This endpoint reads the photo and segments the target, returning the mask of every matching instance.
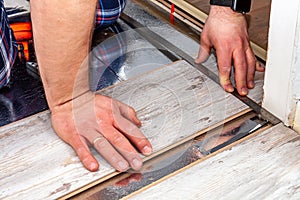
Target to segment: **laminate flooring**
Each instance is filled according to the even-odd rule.
[[[123,199],[125,199],[186,199],[268,199],[300,199],[300,177],[299,173],[300,167],[300,137],[297,133],[281,124],[279,124],[262,132],[223,152],[215,155],[203,161],[198,162],[169,176],[169,177],[159,181]]]
[[[223,124],[227,119],[237,115],[248,109],[248,107],[231,95],[223,91],[221,87],[184,61],[178,61],[135,78],[130,79],[100,91],[101,94],[110,96],[130,105],[135,108],[143,124],[142,131],[150,140],[154,148],[155,155],[168,150],[172,145],[179,144],[196,136],[208,130],[218,124]],[[101,164],[100,170],[92,173],[86,170],[82,165],[73,150],[56,136],[51,127],[50,114],[46,111],[5,126],[0,128],[0,167],[1,171],[0,178],[0,199],[27,199],[56,199],[85,187],[95,185],[117,174],[113,168],[98,154],[92,149],[94,155]],[[257,88],[251,91],[251,95],[258,102],[262,101],[262,77],[259,73],[256,80]]]

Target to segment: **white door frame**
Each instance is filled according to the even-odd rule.
[[[300,49],[299,45],[300,37],[300,0],[294,0],[284,1],[280,0],[272,0],[270,18],[269,38],[268,45],[267,61],[266,68],[264,88],[264,94],[263,107],[275,115],[284,122],[285,125],[293,127],[299,130],[300,122],[300,105],[298,105],[300,97]]]

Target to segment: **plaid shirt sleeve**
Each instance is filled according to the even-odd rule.
[[[99,2],[96,11],[96,27],[106,27],[114,23],[120,16],[126,4],[126,0],[99,0]]]
[[[4,86],[9,82],[11,69],[15,60],[17,53],[17,44],[14,38],[13,33],[8,23],[6,12],[4,7],[3,0],[0,0],[0,20],[1,18],[0,25],[0,37],[1,35],[0,42],[0,89]]]

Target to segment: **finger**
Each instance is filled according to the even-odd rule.
[[[209,42],[207,38],[206,40],[206,37],[202,36],[204,37],[201,37],[200,47],[199,49],[197,58],[195,59],[195,63],[199,63],[198,64],[206,61],[208,58],[210,54],[210,49],[211,51],[212,46]]]
[[[143,134],[138,127],[137,127],[129,121],[126,119],[120,116],[118,117],[116,117],[116,119],[114,123],[114,125],[118,130],[122,131],[131,142],[132,143],[133,143],[138,150],[145,155],[150,155],[152,152],[152,147],[149,141]]]
[[[118,131],[118,130],[113,127],[106,127],[106,128],[101,131],[101,132],[103,135],[116,150],[127,160],[132,168],[132,169],[137,170],[139,170],[142,166],[142,161],[138,153],[124,135]]]
[[[140,127],[142,124],[141,122],[137,117],[135,110],[131,107],[123,103],[118,101],[119,108],[122,115],[123,116],[134,123],[135,124]]]
[[[239,93],[239,94],[244,96],[248,94],[247,81],[247,59],[244,51],[242,50],[235,50],[233,54],[234,64],[235,72],[235,76],[236,86]]]
[[[251,89],[254,88],[255,84],[254,80],[256,65],[256,60],[253,52],[250,47],[246,51],[246,57],[248,66],[247,69],[247,87]]]
[[[129,165],[128,163],[116,150],[107,140],[105,137],[95,131],[93,138],[95,138],[91,142],[96,150],[98,151],[100,155],[117,170],[121,172],[122,172],[126,171],[129,167]]]
[[[96,159],[94,158],[89,149],[84,138],[77,134],[74,134],[74,135],[68,143],[71,145],[77,154],[84,167],[90,171],[97,171],[99,167],[99,165]]]
[[[218,64],[219,72],[220,83],[224,90],[228,92],[233,92],[234,90],[234,89],[231,82],[230,77],[232,65],[231,59],[232,57],[231,53],[226,49],[218,49],[216,53],[217,53],[217,60]]]
[[[263,72],[265,71],[265,67],[258,61],[256,61],[256,71]]]

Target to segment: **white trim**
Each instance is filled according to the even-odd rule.
[[[294,122],[297,102],[300,95],[299,85],[300,81],[299,77],[300,75],[300,49],[298,45],[300,37],[299,23],[300,21],[300,0],[291,0],[287,3],[285,3],[281,0],[272,0],[270,19],[269,42],[267,64],[265,78],[263,107],[265,108],[282,120],[287,126],[292,126]]]
[[[299,133],[300,133],[300,101],[298,101],[296,111],[295,118],[294,122],[293,127],[295,130],[296,131]]]

